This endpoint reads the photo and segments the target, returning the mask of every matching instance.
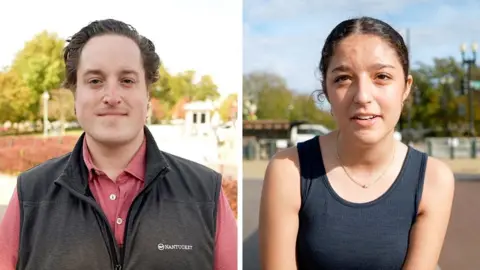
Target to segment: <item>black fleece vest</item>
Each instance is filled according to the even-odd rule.
[[[206,167],[159,150],[150,132],[145,128],[147,143],[145,187],[135,199],[129,211],[126,226],[124,246],[121,250],[116,243],[113,233],[103,212],[92,196],[88,186],[88,171],[83,161],[82,152],[84,133],[79,139],[72,152],[64,156],[50,160],[21,174],[18,178],[17,187],[21,210],[20,248],[17,269],[26,270],[66,270],[95,269],[102,270],[113,269],[117,270],[188,269],[209,270],[213,269],[217,207],[217,202],[221,186],[221,175]]]

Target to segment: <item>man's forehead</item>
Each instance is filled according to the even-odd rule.
[[[102,71],[113,70],[117,72],[126,70],[127,71],[134,71],[138,73],[142,68],[142,58],[140,49],[136,43],[129,38],[115,35],[107,35],[93,38],[87,42],[81,52],[79,64],[79,69],[88,70],[98,70]]]

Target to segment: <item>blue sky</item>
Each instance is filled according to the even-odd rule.
[[[342,20],[358,16],[371,16],[386,21],[402,33],[406,28],[410,28],[411,59],[413,64],[419,61],[430,64],[434,57],[446,57],[453,56],[460,62],[460,55],[459,48],[462,43],[480,42],[480,1],[472,0],[328,0],[244,0],[243,27],[243,67],[244,73],[260,70],[275,72],[286,78],[288,84],[291,88],[301,92],[307,93],[319,88],[318,74],[315,70],[320,59],[320,53],[325,39],[331,30]]]

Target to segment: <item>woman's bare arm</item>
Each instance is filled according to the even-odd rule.
[[[296,148],[289,148],[273,157],[268,166],[265,175],[263,186],[260,210],[259,227],[261,264],[263,270],[293,270],[297,269],[296,260],[296,242],[298,231],[298,213],[301,204],[300,185],[300,178],[298,166],[298,156]]]
[[[413,227],[410,236],[410,245],[406,261],[403,270],[415,270],[419,269],[430,270],[435,270],[438,262],[446,233],[450,217],[454,193],[454,177],[450,168],[442,162],[434,158],[429,157],[427,164],[424,187],[422,197],[416,222]]]

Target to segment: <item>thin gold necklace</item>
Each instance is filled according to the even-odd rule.
[[[365,189],[366,189],[378,182],[384,175],[388,170],[393,163],[393,162],[395,158],[395,154],[396,148],[394,142],[393,151],[393,155],[390,164],[388,164],[382,173],[372,182],[368,184],[364,184],[359,182],[352,177],[348,172],[346,168],[344,167],[340,158],[339,152],[338,148],[339,132],[337,132],[336,145],[337,158],[339,162],[340,165],[350,180],[361,187]]]

